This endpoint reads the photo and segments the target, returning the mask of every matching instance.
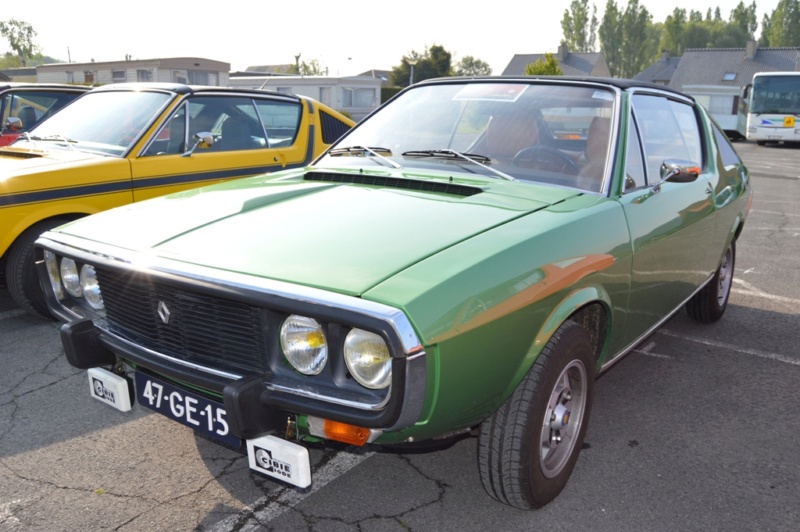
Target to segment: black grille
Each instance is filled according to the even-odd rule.
[[[362,174],[341,174],[321,172],[310,172],[304,175],[304,180],[361,184],[404,189],[428,191],[461,196],[471,196],[482,192],[482,189],[475,187],[432,181],[427,181]]]
[[[141,274],[98,268],[97,275],[106,309],[109,330],[139,345],[175,358],[230,371],[268,371],[262,310],[258,307],[210,295],[187,290]],[[168,324],[159,315],[159,302],[163,302],[169,312]]]
[[[322,133],[322,139],[325,144],[331,144],[352,128],[346,123],[323,111],[319,111]]]

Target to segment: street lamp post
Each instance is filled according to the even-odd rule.
[[[410,58],[406,60],[409,63],[410,67],[410,78],[409,85],[412,85],[414,82],[414,67],[417,62],[418,62],[418,58]]]

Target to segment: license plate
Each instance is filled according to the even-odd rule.
[[[168,382],[140,372],[135,372],[136,395],[138,403],[188,427],[199,433],[235,449],[240,448],[242,443],[241,439],[232,434],[227,419],[226,412],[222,404],[176,386]]]

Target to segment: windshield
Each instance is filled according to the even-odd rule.
[[[388,166],[381,159],[385,158],[406,168],[444,169],[449,172],[459,171],[493,177],[501,175],[517,179],[599,190],[599,183],[582,184],[582,174],[605,174],[610,134],[616,98],[614,92],[603,88],[550,83],[490,82],[470,82],[417,86],[401,94],[340,140],[319,163],[334,166],[351,166],[361,164]]]
[[[112,155],[122,155],[152,121],[163,107],[172,97],[169,93],[133,91],[113,91],[88,93],[49,118],[29,132],[29,142],[47,141],[53,143],[47,147],[67,147],[71,149],[82,149]],[[24,142],[21,137],[17,142]]]
[[[756,76],[753,81],[751,112],[756,113],[773,113],[800,114],[800,75],[780,76]]]

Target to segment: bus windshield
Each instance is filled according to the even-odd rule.
[[[779,75],[774,76],[764,75],[758,75],[753,78],[752,97],[750,108],[750,113],[767,113],[800,114],[800,74],[796,75]]]

